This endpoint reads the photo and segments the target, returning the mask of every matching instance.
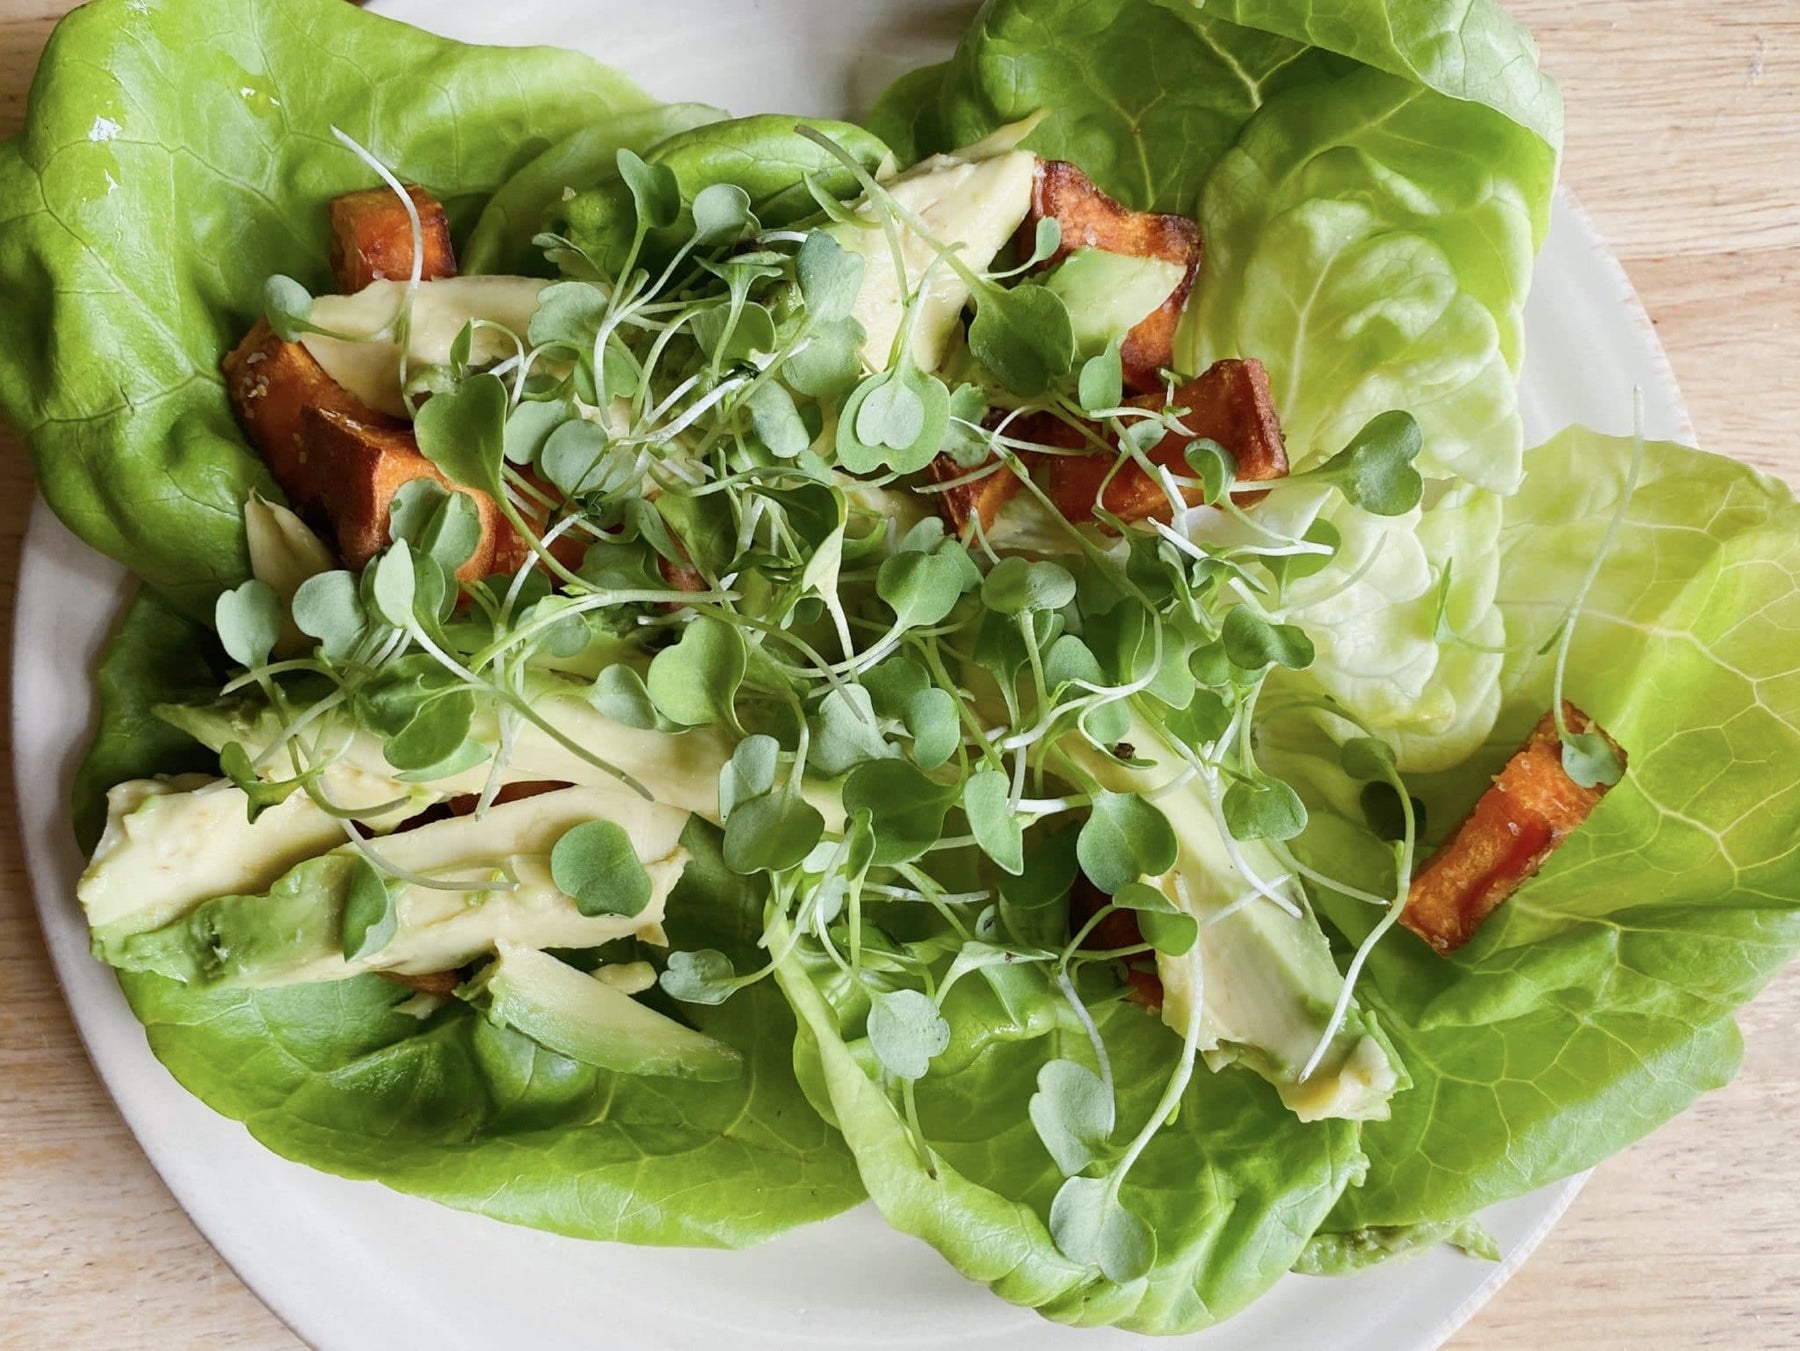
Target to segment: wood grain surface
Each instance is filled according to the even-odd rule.
[[[1665,342],[1704,446],[1800,480],[1800,51],[1800,4],[1793,0],[1517,0],[1513,7],[1535,30],[1569,103],[1566,175],[1624,262]],[[1800,968],[1790,968],[1741,1017],[1748,1051],[1740,1077],[1657,1134],[1604,1164],[1546,1245],[1452,1343],[1460,1351],[1494,1348],[1800,1347],[1800,1051]],[[298,1341],[248,1292],[192,1226],[136,1147],[85,1057],[59,993],[34,916],[17,839],[9,746],[0,777],[0,1221],[0,1348],[295,1347]],[[0,0],[0,135],[17,129],[38,53],[63,5],[56,0]],[[10,634],[19,550],[32,484],[17,438],[0,429],[0,622]],[[0,341],[17,341],[0,296]]]

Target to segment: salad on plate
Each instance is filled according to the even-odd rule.
[[[1479,1210],[1591,1166],[1729,1078],[1739,1051],[1732,1015],[1800,945],[1800,513],[1782,484],[1699,450],[1573,428],[1528,449],[1518,407],[1523,305],[1555,189],[1562,109],[1528,36],[1493,2],[988,0],[949,62],[904,75],[859,124],[664,104],[574,53],[456,45],[329,1],[97,3],[56,30],[21,135],[0,149],[0,275],[15,319],[0,388],[59,516],[143,579],[95,674],[102,713],[71,806],[89,863],[74,898],[161,1060],[187,1088],[287,1158],[557,1233],[635,1243],[746,1246],[863,1201],[1004,1298],[1059,1321],[1176,1334],[1228,1317],[1291,1270],[1339,1274],[1445,1242],[1494,1257]]]

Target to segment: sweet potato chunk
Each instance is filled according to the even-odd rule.
[[[453,490],[465,491],[475,500],[481,523],[481,538],[471,558],[458,571],[459,579],[474,580],[494,572],[498,540],[503,534],[510,543],[514,533],[489,496],[456,487],[419,450],[411,429],[376,426],[324,407],[306,410],[305,453],[313,476],[313,497],[302,500],[288,483],[281,484],[303,512],[310,508],[330,521],[341,557],[349,568],[359,570],[390,543],[390,516],[393,498],[404,484],[426,476]]]
[[[1016,474],[996,458],[990,458],[987,465],[998,466],[979,478],[930,495],[939,513],[954,534],[965,542],[975,537],[978,522],[981,533],[992,532],[1000,510],[1014,497],[1022,484]],[[974,472],[961,466],[949,455],[940,453],[928,466],[928,475],[934,483],[951,483]]]
[[[1077,248],[1090,247],[1111,253],[1161,260],[1184,268],[1179,281],[1165,302],[1131,330],[1120,350],[1127,389],[1147,394],[1160,389],[1159,370],[1173,365],[1173,343],[1179,320],[1200,268],[1204,245],[1197,225],[1186,217],[1130,210],[1103,192],[1075,165],[1061,161],[1040,161],[1037,167],[1031,209],[1025,224],[1028,238],[1039,220],[1054,217],[1062,228],[1061,245],[1049,261],[1055,263]]]
[[[297,503],[315,502],[324,487],[307,455],[305,441],[307,409],[321,409],[375,428],[400,427],[399,421],[371,409],[334,381],[302,344],[283,340],[261,319],[221,364],[230,400],[251,441],[288,497]]]
[[[1554,715],[1547,713],[1458,827],[1415,875],[1400,921],[1442,954],[1456,950],[1469,940],[1486,918],[1538,870],[1547,858],[1586,818],[1607,791],[1606,784],[1584,789],[1564,771]],[[1565,700],[1563,718],[1573,732],[1598,732],[1624,761],[1624,752],[1584,713]]]
[[[331,271],[341,293],[354,294],[376,280],[409,278],[413,261],[411,226],[403,204],[391,189],[383,187],[345,194],[330,202],[329,213],[332,232]],[[458,275],[445,209],[433,196],[417,186],[406,188],[419,215],[423,241],[422,279],[430,280]]]
[[[1211,439],[1233,453],[1238,480],[1258,482],[1282,478],[1289,472],[1285,445],[1264,367],[1255,359],[1229,359],[1216,363],[1200,376],[1175,389],[1171,406],[1188,410],[1180,418],[1192,436],[1172,432],[1147,453],[1149,460],[1191,478],[1183,453],[1193,438]],[[1100,487],[1116,462],[1116,455],[1096,451],[1086,454],[1061,455],[1049,458],[1049,493],[1058,511],[1071,521],[1087,521],[1097,505],[1127,522],[1149,519],[1171,520],[1171,506],[1162,486],[1133,461],[1122,466],[1106,486],[1103,500]],[[1078,451],[1092,446],[1077,430],[1045,418],[1033,430],[1046,444]],[[1162,408],[1161,393],[1129,400],[1137,408]],[[1189,506],[1204,500],[1198,487],[1183,490]],[[1260,493],[1236,493],[1233,499],[1243,506],[1259,499]]]

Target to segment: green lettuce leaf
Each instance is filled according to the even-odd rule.
[[[1299,468],[1337,451],[1372,417],[1393,407],[1412,412],[1425,434],[1420,469],[1508,493],[1518,484],[1522,443],[1515,382],[1523,354],[1523,311],[1535,253],[1547,228],[1557,157],[1551,144],[1481,105],[1455,101],[1393,76],[1362,69],[1335,82],[1271,98],[1219,162],[1207,184],[1200,217],[1208,251],[1199,302],[1184,330],[1186,364],[1197,370],[1224,356],[1256,356],[1267,366],[1292,460]]]
[[[863,1198],[855,1167],[841,1138],[810,1109],[792,1072],[794,1020],[778,988],[766,982],[738,995],[727,1008],[672,1007],[667,1010],[742,1052],[746,1073],[728,1084],[616,1075],[565,1060],[453,1000],[422,1018],[402,1010],[411,992],[379,977],[262,990],[203,992],[154,975],[120,972],[121,983],[155,1053],[185,1087],[283,1157],[501,1219],[580,1237],[644,1243],[739,1247],[841,1211]],[[103,789],[132,775],[205,765],[149,712],[204,676],[206,631],[146,594],[129,609],[99,669],[102,721],[77,779],[75,813],[89,848],[104,818]],[[743,969],[758,963],[763,897],[722,863],[717,831],[695,822],[683,838],[693,857],[669,903],[667,930],[675,947],[721,949]]]
[[[725,118],[723,111],[700,104],[670,104],[639,109],[582,128],[544,150],[501,185],[485,205],[459,257],[463,270],[470,273],[549,276],[555,273],[532,239],[552,224],[569,191],[577,192],[617,179],[617,152],[621,149],[642,149],[669,136]]]
[[[1560,141],[1563,122],[1562,98],[1553,80],[1538,68],[1538,48],[1530,33],[1495,0],[1466,0],[1453,4],[1410,4],[1387,0],[1334,0],[1330,3],[1298,3],[1294,0],[1161,0],[1175,8],[1201,8],[1215,17],[1331,51],[1454,98],[1488,105],[1553,145]]]
[[[1577,625],[1564,691],[1629,751],[1630,770],[1537,877],[1490,917],[1467,948],[1445,960],[1402,931],[1375,949],[1357,996],[1378,1013],[1416,1084],[1394,1099],[1392,1120],[1364,1128],[1370,1178],[1341,1201],[1329,1230],[1441,1223],[1587,1168],[1646,1133],[1731,1077],[1741,1051],[1732,1016],[1800,947],[1800,509],[1786,487],[1736,462],[1672,445],[1647,445],[1639,485]],[[1457,770],[1410,779],[1438,838],[1456,823],[1550,703],[1553,656],[1539,651],[1557,630],[1624,491],[1633,444],[1575,429],[1527,455],[1524,488],[1508,502],[1499,541],[1498,595],[1511,647],[1502,676],[1502,713],[1484,748]],[[1382,848],[1363,827],[1354,792],[1320,755],[1286,755],[1273,745],[1270,759],[1311,786],[1315,825],[1301,845],[1313,864],[1349,881],[1380,878]],[[1372,909],[1328,894],[1319,909],[1351,941],[1361,940],[1375,918]]]
[[[1152,1141],[1122,1187],[1122,1200],[1155,1231],[1156,1258],[1145,1276],[1121,1284],[1071,1260],[1058,1250],[1045,1221],[1063,1176],[1037,1135],[1027,1109],[1043,1064],[1058,1057],[1089,1058],[1089,1039],[1046,980],[1013,982],[1004,1001],[973,977],[944,1005],[952,1036],[944,1061],[913,1086],[918,1120],[935,1153],[928,1167],[895,1096],[882,1087],[863,1029],[868,1000],[846,995],[834,964],[790,954],[776,972],[803,1025],[795,1053],[799,1075],[849,1142],[869,1194],[892,1226],[932,1243],[960,1273],[1054,1321],[1086,1326],[1114,1324],[1142,1333],[1171,1334],[1207,1326],[1248,1305],[1300,1259],[1308,1238],[1362,1169],[1355,1122],[1300,1123],[1267,1084],[1245,1069],[1198,1070],[1171,1122]],[[1181,1039],[1138,1005],[1116,1000],[1094,1010],[1118,1085],[1119,1138],[1127,1138],[1148,1117],[1178,1056]],[[785,923],[769,945],[783,950]]]
[[[265,277],[277,271],[324,289],[328,238],[324,202],[370,182],[369,170],[330,135],[338,125],[399,174],[446,199],[459,220],[555,140],[652,105],[628,80],[575,53],[548,49],[487,49],[451,43],[332,0],[252,0],[228,6],[102,0],[76,11],[56,29],[42,59],[23,133],[0,147],[0,282],[15,331],[34,337],[9,344],[0,366],[0,410],[24,435],[49,502],[77,535],[131,567],[186,615],[207,616],[217,593],[248,575],[240,508],[249,489],[279,497],[267,471],[245,443],[228,406],[217,363],[255,319]]]

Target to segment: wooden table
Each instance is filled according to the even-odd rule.
[[[1703,444],[1800,481],[1800,6],[1792,0],[1737,0],[1729,6],[1674,0],[1516,0],[1569,98],[1567,176],[1625,263],[1666,343]],[[1800,1052],[1800,967],[1792,968],[1742,1015],[1748,1056],[1736,1083],[1601,1168],[1545,1247],[1453,1343],[1458,1348],[1800,1347]],[[138,1150],[84,1056],[49,965],[33,913],[14,827],[9,753],[0,772],[5,827],[0,840],[0,1346],[294,1348],[296,1340],[233,1275],[187,1219]],[[19,126],[29,77],[62,0],[0,0],[0,135]],[[14,438],[0,430],[0,625],[8,632],[31,481]]]

